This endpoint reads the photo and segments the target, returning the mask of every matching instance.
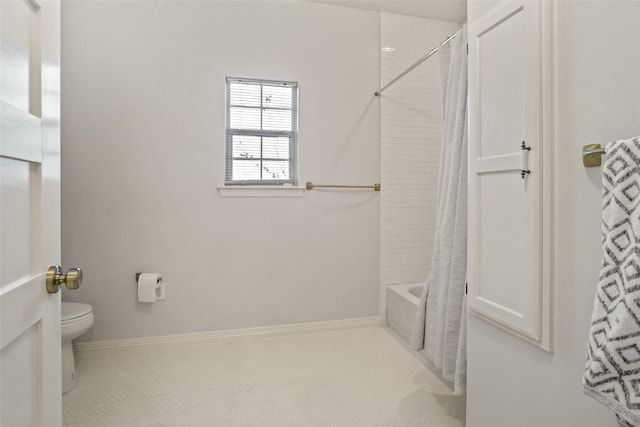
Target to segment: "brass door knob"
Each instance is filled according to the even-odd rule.
[[[64,274],[60,265],[54,265],[49,268],[46,275],[46,288],[48,293],[57,293],[59,290],[61,285],[64,284],[69,289],[76,289],[80,287],[83,277],[83,273],[81,269],[76,267],[68,270],[66,274]]]

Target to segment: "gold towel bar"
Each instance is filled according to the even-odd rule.
[[[596,167],[601,165],[601,158],[604,153],[605,155],[605,149],[599,144],[590,144],[584,146],[582,154],[583,158],[583,165],[586,167]]]
[[[311,182],[306,182],[306,188],[307,190],[311,190],[317,187],[320,188],[320,187],[331,188],[354,188],[373,189],[376,191],[380,191],[381,187],[382,186],[378,183],[377,183],[371,186],[357,185],[322,185],[314,184]]]

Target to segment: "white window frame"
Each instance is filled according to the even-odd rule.
[[[226,77],[226,144],[225,167],[225,186],[252,186],[297,185],[297,150],[298,128],[298,82],[246,78]],[[231,104],[230,87],[232,83],[246,83],[260,85],[261,91],[264,86],[284,86],[292,88],[291,118],[291,131],[281,131],[256,129],[231,129],[231,108],[235,106]],[[242,159],[233,157],[233,139],[234,135],[244,135],[262,137],[289,137],[289,179],[284,179],[233,180],[233,161]],[[255,108],[259,108],[261,112],[270,108],[263,105],[263,97],[261,96],[260,106]],[[276,161],[280,159],[265,158],[261,156],[254,160],[263,161]]]

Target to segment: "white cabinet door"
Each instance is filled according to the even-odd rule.
[[[543,264],[543,172],[542,79],[541,1],[509,1],[490,12],[469,26],[469,98],[470,102],[469,185],[469,293],[468,304],[471,312],[543,347],[549,347],[543,332],[545,307]]]
[[[60,293],[49,294],[45,287],[45,275],[48,265],[60,263],[60,64],[60,3],[52,0],[1,0],[0,6],[0,279],[0,426],[61,426],[61,372]]]

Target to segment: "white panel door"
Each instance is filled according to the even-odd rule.
[[[510,1],[491,11],[469,28],[469,92],[470,96],[469,193],[469,293],[468,304],[471,312],[528,340],[538,343],[542,342],[543,284],[542,251],[543,245],[542,220],[543,216],[542,197],[543,174],[541,161],[543,149],[541,112],[542,74],[540,42],[540,15],[537,1]]]
[[[60,3],[52,0],[1,0],[0,6],[0,298],[0,426],[61,426],[61,374],[60,293],[48,294],[45,285],[45,273],[49,265],[60,263],[60,26]]]

